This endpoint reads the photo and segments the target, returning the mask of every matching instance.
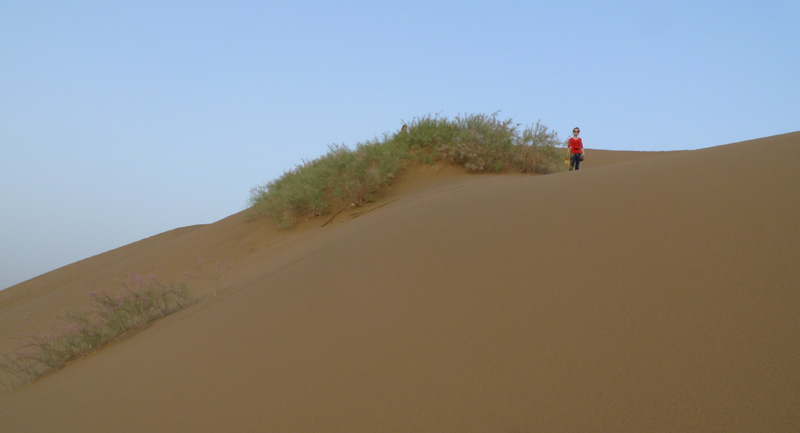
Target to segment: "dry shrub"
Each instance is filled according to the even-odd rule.
[[[3,383],[13,389],[57,369],[78,358],[89,355],[107,344],[131,331],[143,328],[153,320],[188,306],[194,302],[185,284],[173,282],[163,276],[151,275],[147,276],[131,273],[128,278],[121,281],[121,290],[113,292],[103,291],[89,293],[90,307],[85,310],[69,312],[59,317],[55,324],[44,330],[32,325],[35,330],[20,337],[20,344],[12,351],[0,356],[0,371],[4,374]]]

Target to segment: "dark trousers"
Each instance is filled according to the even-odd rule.
[[[572,171],[573,169],[575,170],[579,170],[579,168],[581,160],[581,154],[579,153],[572,153],[570,159],[570,166],[569,170]]]

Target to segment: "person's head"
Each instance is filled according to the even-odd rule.
[[[573,135],[575,136],[579,135],[580,131],[581,130],[577,127],[573,128]]]
[[[401,132],[408,132],[408,127],[405,123],[403,126],[402,124]]]

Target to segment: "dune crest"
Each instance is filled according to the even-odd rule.
[[[621,432],[702,431],[800,431],[800,325],[800,269],[800,230],[795,222],[800,211],[800,132],[694,151],[641,155],[588,150],[585,170],[544,176],[422,175],[397,184],[375,206],[322,227],[319,218],[286,233],[233,216],[213,224],[170,232],[96,257],[0,292],[0,336],[6,341],[21,314],[54,311],[57,303],[73,302],[88,285],[109,283],[121,272],[160,265],[176,273],[192,266],[193,255],[232,263],[225,290],[195,306],[154,323],[149,329],[13,393],[0,392],[0,419],[9,431],[106,431],[127,432],[310,431],[373,432],[598,431]]]

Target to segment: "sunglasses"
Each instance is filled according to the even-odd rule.
[[[581,131],[577,130],[573,130],[574,133],[577,132],[579,133]]]

